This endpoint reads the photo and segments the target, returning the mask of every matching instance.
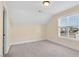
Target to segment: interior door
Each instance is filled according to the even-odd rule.
[[[3,13],[2,2],[0,0],[0,56],[3,56]]]
[[[3,8],[3,54],[4,56],[7,52],[8,46],[8,19],[7,12],[5,8]]]

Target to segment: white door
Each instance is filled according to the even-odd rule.
[[[8,48],[8,16],[7,12],[5,8],[3,8],[3,54],[6,54],[8,51],[7,52]]]
[[[3,56],[3,13],[2,2],[0,0],[0,56]]]

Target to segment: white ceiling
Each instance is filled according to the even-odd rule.
[[[50,4],[48,8],[44,8],[43,3],[42,5],[42,1],[22,1],[24,2],[20,1],[14,1],[16,2],[12,1],[8,1],[10,2],[6,2],[7,4],[8,11],[11,18],[12,18],[12,22],[15,24],[20,24],[18,23],[22,24],[27,23],[42,24],[46,24],[50,19],[52,15],[53,16],[55,14],[70,8],[75,6],[78,5],[79,5],[79,4],[78,0],[77,2],[75,1],[71,2],[73,1],[53,1],[55,2],[51,1],[50,0]]]

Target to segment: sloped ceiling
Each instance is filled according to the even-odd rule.
[[[8,12],[11,18],[12,18],[12,22],[15,24],[24,24],[28,23],[41,24],[45,24],[50,20],[51,16],[52,16],[57,13],[61,12],[65,10],[75,6],[78,5],[79,5],[79,2],[77,1],[50,1],[50,4],[48,8],[44,8],[43,3],[42,5],[42,1],[10,1],[8,2],[7,0],[6,5],[7,3]]]

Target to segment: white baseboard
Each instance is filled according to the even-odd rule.
[[[79,51],[79,49],[77,49],[65,43],[53,40],[54,39],[46,39],[52,42],[56,43],[63,46],[70,48],[74,50]]]
[[[46,40],[44,39],[34,39],[30,40],[22,41],[18,42],[10,43],[10,47],[12,45],[22,44],[25,43],[34,42],[42,40]]]
[[[29,40],[18,42],[10,43],[8,48],[6,52],[6,55],[8,53],[11,46],[14,45],[26,43],[39,41],[44,40],[46,39],[31,39],[33,40]]]

